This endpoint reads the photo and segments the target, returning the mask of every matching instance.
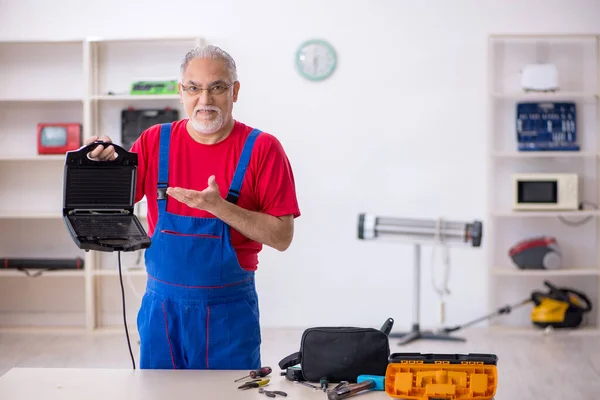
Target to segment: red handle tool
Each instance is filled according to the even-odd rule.
[[[249,375],[245,376],[234,381],[235,382],[237,382],[241,380],[249,377],[253,379],[257,378],[258,377],[262,377],[260,378],[267,376],[272,372],[272,368],[267,366],[265,366],[257,370],[253,370],[249,372]]]

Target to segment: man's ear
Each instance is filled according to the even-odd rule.
[[[178,90],[179,94],[180,104],[183,104],[183,90],[180,82],[178,82]]]
[[[233,90],[233,101],[236,102],[237,102],[239,90],[240,88],[240,83],[241,82],[237,81],[234,83]]]

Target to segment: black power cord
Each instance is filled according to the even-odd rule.
[[[118,264],[120,281],[122,296],[122,300],[123,318],[127,341],[131,359],[134,371],[136,368],[135,361],[132,350],[129,336],[126,316],[125,295],[123,281],[122,277],[121,260],[121,253],[122,252],[118,251]]]

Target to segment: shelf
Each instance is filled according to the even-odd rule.
[[[133,95],[123,94],[121,95],[98,95],[90,97],[91,100],[108,101],[150,100],[177,100],[180,98],[179,94],[157,95]],[[0,98],[0,103],[71,103],[80,103],[85,100],[82,98]]]
[[[600,276],[600,270],[598,269],[587,268],[573,269],[542,270],[524,270],[505,268],[500,267],[491,269],[491,274],[498,276],[514,276],[537,277],[569,276]]]
[[[512,334],[518,334],[546,336],[552,335],[557,336],[593,336],[600,335],[600,328],[592,326],[587,326],[574,329],[548,329],[548,330],[532,326],[524,326],[522,327],[512,326],[490,325],[488,329],[493,333]]]
[[[6,257],[70,258],[76,256],[84,258],[85,270],[0,269],[1,294],[8,310],[0,314],[0,331],[50,331],[105,332],[104,327],[121,318],[120,294],[115,297],[119,276],[115,254],[93,251],[85,252],[77,248],[64,225],[62,212],[64,167],[67,154],[37,155],[37,123],[75,122],[82,125],[83,142],[95,133],[108,134],[119,142],[121,111],[129,107],[170,108],[182,110],[179,94],[157,95],[131,95],[130,90],[132,82],[145,79],[177,77],[181,59],[191,48],[204,43],[204,39],[194,36],[173,36],[169,37],[89,37],[76,40],[59,40],[41,39],[0,41],[0,76],[3,92],[0,96],[0,142],[4,145],[0,154],[0,187],[4,190],[0,207],[0,226],[4,235],[0,238],[0,252]],[[122,258],[122,274],[128,285],[127,289],[137,293],[148,276],[139,254],[129,253]],[[134,206],[134,214],[146,225],[147,202],[141,201]],[[23,93],[22,84],[26,81],[37,88],[36,94]],[[115,310],[106,311],[107,305]]]
[[[85,100],[82,98],[0,98],[0,103],[70,103],[68,102],[80,103]]]
[[[0,214],[0,219],[62,219],[62,211],[52,212],[42,212],[20,211],[16,211],[10,212],[2,211]]]
[[[50,161],[60,161],[65,162],[66,158],[66,154],[62,154],[58,155],[36,155],[24,156],[26,155],[20,156],[0,156],[0,162],[23,161],[43,162]]]
[[[503,42],[508,40],[523,41],[534,39],[537,40],[541,39],[550,40],[564,40],[581,39],[592,40],[596,38],[596,35],[582,32],[578,33],[554,33],[534,32],[529,33],[512,33],[492,34],[488,35],[490,40],[502,40]]]
[[[177,42],[179,43],[189,41],[195,43],[201,43],[203,39],[193,36],[173,36],[141,37],[131,38],[133,37],[109,37],[91,36],[86,39],[90,42],[102,44],[103,43],[129,43],[136,44],[144,42],[154,42],[158,43],[165,42]]]
[[[85,276],[85,270],[60,270],[44,271],[38,276],[28,276],[25,272],[14,269],[0,269],[0,277],[18,277],[31,278],[62,277],[74,277],[81,278]],[[31,275],[37,273],[41,269],[33,269],[27,269]]]
[[[51,45],[74,44],[83,44],[85,39],[77,38],[52,39],[45,37],[47,38],[42,38],[14,39],[10,39],[2,40],[1,44],[6,45],[35,45],[39,44],[46,45]]]
[[[568,287],[584,292],[595,307],[586,316],[586,327],[571,331],[553,330],[556,335],[600,334],[600,260],[600,209],[600,185],[600,35],[542,34],[496,34],[488,36],[488,90],[487,165],[489,169],[487,175],[487,245],[488,305],[508,304],[537,290],[546,291],[540,281],[547,280],[560,287]],[[516,132],[517,106],[518,102],[572,102],[576,104],[577,143],[581,146],[581,151],[519,151]],[[553,210],[549,209],[513,210],[515,195],[513,176],[519,173],[572,173],[578,176],[578,201],[584,205],[580,210]],[[539,236],[555,237],[563,260],[563,268],[548,270],[520,270],[510,260],[509,250],[516,244]],[[556,69],[558,91],[523,91],[523,74],[527,66],[541,63],[552,64]],[[547,331],[531,325],[529,310],[523,309],[490,324],[497,330],[508,333],[547,335]],[[529,255],[536,257],[535,250]]]
[[[0,212],[0,220],[5,219],[62,219],[63,217],[61,211],[55,212],[33,212],[19,211],[9,212],[3,211],[5,212]],[[135,213],[138,219],[146,219],[148,215],[144,214]]]
[[[533,152],[535,151],[519,152],[514,151],[512,152],[496,152],[492,154],[492,158],[507,159],[516,159],[539,158],[596,158],[600,156],[600,153],[591,152],[573,151],[541,151]]]
[[[179,94],[171,94],[167,95],[100,95],[91,97],[93,100],[104,101],[126,101],[141,100],[145,101],[162,100],[179,100],[180,98]]]
[[[95,276],[115,277],[119,277],[119,273],[118,269],[99,269],[94,271]],[[132,276],[141,276],[146,277],[147,273],[145,269],[136,268],[129,270],[125,268],[122,268],[122,275],[125,276],[129,275]]]
[[[576,99],[583,100],[585,99],[594,100],[599,97],[599,93],[575,92],[566,91],[562,92],[560,91],[554,92],[518,92],[499,93],[495,92],[491,96],[498,99],[516,100],[521,101],[556,101],[566,99]]]
[[[492,213],[492,216],[500,218],[554,218],[561,217],[565,218],[570,217],[587,217],[591,216],[595,217],[600,216],[600,211],[596,210],[584,210],[580,211],[516,211],[496,212]]]
[[[55,327],[49,326],[0,326],[0,333],[14,333],[37,334],[81,334],[86,332],[86,328],[83,326],[59,326]]]

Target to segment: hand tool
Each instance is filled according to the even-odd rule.
[[[303,385],[313,388],[314,390],[318,390],[320,388],[316,386],[304,381],[294,381],[294,383],[302,384]]]
[[[324,377],[320,379],[320,383],[321,389],[325,392],[327,391],[328,385],[329,383],[327,378],[325,377]]]
[[[237,382],[244,379],[249,377],[253,379],[258,378],[256,377],[261,377],[261,378],[269,375],[272,371],[271,367],[265,366],[257,370],[253,370],[249,372],[249,375],[245,376],[234,381],[235,382]]]
[[[349,383],[348,381],[342,381],[338,383],[339,384],[335,386],[332,390],[334,390],[338,389],[343,386]]]
[[[272,391],[266,390],[263,388],[259,388],[258,392],[261,393],[265,394],[267,397],[271,397],[273,398],[277,396],[277,395],[285,397],[287,396],[287,393],[282,391]]]
[[[383,390],[379,388],[384,388],[384,377],[380,376],[368,375],[362,375],[357,378],[357,383],[353,384],[348,384],[343,386],[339,388],[328,392],[328,400],[342,400],[350,397],[367,390]],[[360,384],[358,382],[360,378]]]
[[[370,390],[375,391],[385,391],[385,376],[369,375],[363,374],[365,375],[359,375],[357,378],[357,383],[361,383],[368,380],[372,380],[375,382],[375,386]]]
[[[389,336],[394,324],[394,319],[392,318],[388,318],[384,323],[380,329],[383,332],[387,335]]]
[[[287,380],[292,381],[301,381],[305,380],[302,374],[302,371],[300,367],[296,366],[292,366],[281,372],[281,376],[285,376]]]
[[[265,379],[257,380],[246,382],[242,385],[238,387],[238,389],[247,390],[245,389],[256,388],[266,385],[270,382],[270,379]]]

